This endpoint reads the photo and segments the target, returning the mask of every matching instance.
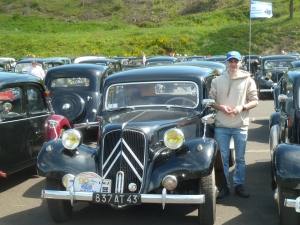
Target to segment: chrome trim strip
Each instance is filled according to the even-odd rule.
[[[15,120],[11,120],[8,121],[2,120],[0,122],[1,124],[10,123],[20,121],[30,120],[36,118],[44,117],[48,117],[50,114],[45,114],[43,115],[31,117],[27,117],[22,119]],[[22,116],[26,116],[26,114],[21,114],[18,116],[16,117]],[[10,117],[10,119],[14,118],[12,117]]]
[[[127,144],[123,138],[122,137],[122,142],[132,156],[139,165],[141,168],[142,169],[144,169],[144,167],[137,157],[136,156],[131,149]]]
[[[121,153],[120,151],[110,166],[107,170],[104,176],[102,177],[105,179],[110,170],[113,166],[119,157],[120,157]]]
[[[116,176],[116,180],[115,193],[123,193],[124,189],[124,173],[123,171],[119,171]]]
[[[128,164],[139,179],[141,182],[142,180],[142,179],[138,173],[130,162],[130,161],[127,157],[123,151],[122,150],[122,155]]]
[[[119,145],[120,145],[121,141],[121,138],[117,143],[110,155],[109,155],[107,159],[103,165],[103,169],[104,169],[106,165],[116,150]]]

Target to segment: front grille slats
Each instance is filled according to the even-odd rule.
[[[103,144],[102,159],[102,174],[105,179],[112,179],[112,186],[111,190],[115,190],[116,174],[120,171],[124,171],[124,193],[130,193],[127,186],[131,183],[135,183],[137,185],[137,189],[134,193],[139,193],[142,186],[144,173],[145,163],[146,143],[146,139],[144,134],[138,131],[130,130],[116,130],[106,134],[104,138]]]

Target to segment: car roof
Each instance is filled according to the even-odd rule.
[[[146,64],[147,62],[160,61],[175,61],[179,58],[175,57],[165,56],[155,56],[157,57],[146,58]]]
[[[104,58],[99,58],[95,59],[89,59],[83,60],[77,63],[96,63],[111,62],[120,62],[120,61],[116,59]]]
[[[0,86],[7,85],[5,84],[22,83],[31,83],[33,82],[43,84],[43,80],[38,77],[33,75],[28,74],[24,74],[9,72],[1,72],[0,75]]]
[[[199,65],[199,66],[201,65],[210,67],[225,68],[226,68],[226,65],[223,63],[212,61],[188,61],[184,62],[178,62],[174,64],[185,65]]]
[[[297,56],[289,55],[267,55],[269,56],[264,56],[263,55],[262,60],[273,59],[297,59]]]
[[[106,87],[116,83],[141,82],[162,81],[193,81],[199,84],[207,77],[214,75],[215,69],[206,67],[187,66],[171,65],[166,66],[152,67],[146,67],[140,68],[133,70],[125,71],[111,75],[111,76],[107,77],[104,83],[104,87]]]
[[[20,60],[17,63],[17,64],[22,63],[30,63],[34,60],[41,64],[49,62],[59,62],[63,64],[64,63],[60,60],[62,59],[54,58],[24,58]]]

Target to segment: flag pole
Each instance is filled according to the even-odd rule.
[[[248,58],[249,56],[248,63],[248,72],[250,72],[250,58],[251,44],[251,6],[250,7],[250,17],[249,15],[250,20],[249,33],[249,49]],[[250,3],[251,4],[251,0]]]

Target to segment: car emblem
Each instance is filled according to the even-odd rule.
[[[68,103],[66,103],[62,106],[62,110],[65,111],[69,110],[71,107],[72,106]]]

